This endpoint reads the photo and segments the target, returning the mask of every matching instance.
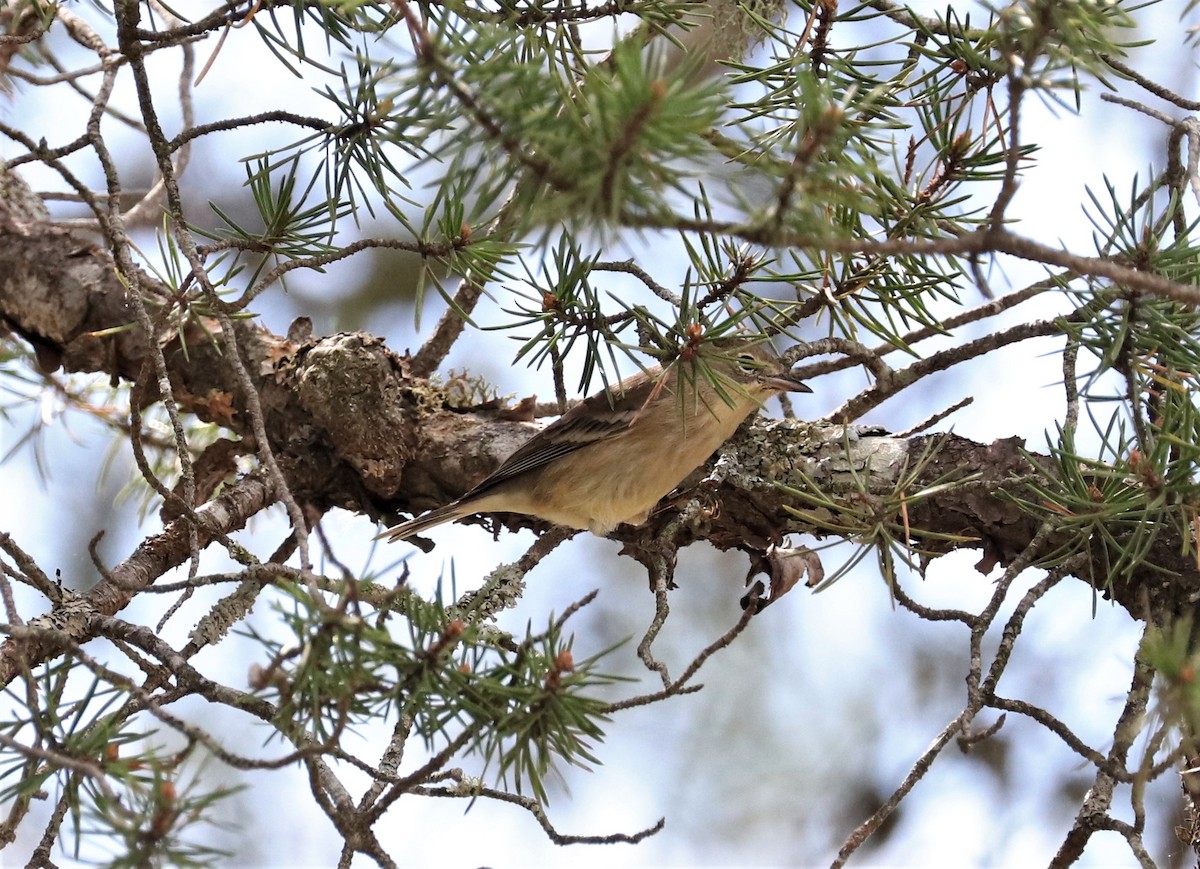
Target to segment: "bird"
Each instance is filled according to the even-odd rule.
[[[796,377],[767,344],[747,338],[719,338],[688,347],[668,365],[651,367],[583,400],[514,451],[493,473],[457,500],[378,534],[389,542],[404,540],[441,524],[479,513],[518,513],[604,537],[620,524],[641,525],[655,505],[715,452],[762,403],[781,392],[811,392],[810,388]]]

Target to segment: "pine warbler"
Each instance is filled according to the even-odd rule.
[[[718,339],[699,346],[708,370],[702,373],[695,362],[676,361],[629,377],[607,391],[591,395],[518,448],[497,470],[458,500],[381,533],[390,542],[404,539],[440,524],[478,513],[504,512],[525,514],[603,536],[621,523],[642,524],[654,506],[712,454],[762,402],[782,391],[812,392],[805,384],[793,377],[769,347],[739,339]]]

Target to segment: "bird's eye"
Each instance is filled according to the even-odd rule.
[[[748,374],[757,371],[760,366],[758,361],[754,355],[748,352],[738,353],[738,366],[743,372]]]

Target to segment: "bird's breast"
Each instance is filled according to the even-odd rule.
[[[745,408],[730,409],[715,415],[706,408],[693,415],[668,417],[661,426],[644,418],[622,432],[583,447],[533,473],[520,491],[505,491],[505,509],[534,515],[555,523],[604,534],[623,523],[641,524],[653,507],[711,455],[729,437],[757,402]]]

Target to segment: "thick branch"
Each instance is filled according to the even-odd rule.
[[[1030,541],[1038,522],[1006,496],[1021,493],[1022,478],[1046,472],[1029,464],[1015,441],[983,445],[948,435],[918,475],[897,483],[926,453],[930,438],[899,439],[871,429],[818,428],[793,421],[757,421],[641,528],[621,528],[614,534],[634,551],[645,541],[657,540],[667,526],[676,547],[704,538],[721,548],[761,549],[794,530],[830,537],[864,516],[889,524],[898,540],[909,536],[920,559],[971,546],[983,551],[981,569],[1009,562]],[[527,424],[506,420],[498,408],[477,408],[470,413],[445,407],[443,392],[410,372],[409,362],[369,335],[353,332],[297,343],[238,320],[236,341],[264,411],[267,436],[296,498],[320,509],[338,505],[374,516],[423,510],[452,500],[480,480],[533,431]],[[124,292],[103,252],[63,235],[27,206],[19,217],[0,208],[0,275],[14,275],[0,283],[0,317],[39,347],[42,358],[58,358],[71,370],[101,371],[125,378],[140,370],[146,350],[136,327],[99,338],[90,330],[132,323]],[[242,390],[219,346],[197,327],[166,353],[172,387],[180,405],[241,435],[248,434]],[[1155,565],[1113,591],[1134,616],[1158,619],[1200,584],[1195,566],[1179,554],[1186,549],[1164,531],[1143,563]],[[810,501],[784,493],[778,483],[804,492],[806,475],[835,504],[821,508],[819,522],[797,519],[784,508],[812,509]],[[535,524],[525,517],[506,517],[510,528]],[[1144,589],[1151,608],[1146,612],[1139,593]]]
[[[190,555],[188,522],[181,519],[172,523],[160,534],[148,538],[121,564],[108,573],[84,595],[65,593],[62,600],[50,613],[30,622],[32,628],[48,628],[63,632],[72,642],[81,643],[93,638],[87,634],[95,616],[111,616],[127,605],[133,597],[167,572],[187,560]],[[197,511],[199,546],[204,547],[216,537],[242,528],[248,519],[275,501],[276,495],[268,479],[251,475],[240,481]],[[0,645],[0,685],[6,685],[23,671],[40,663],[61,650],[61,644],[49,639],[24,639],[10,638]]]

